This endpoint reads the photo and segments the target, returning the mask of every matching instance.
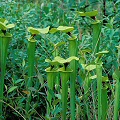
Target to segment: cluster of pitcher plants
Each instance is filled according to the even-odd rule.
[[[86,119],[91,120],[92,118],[89,117],[91,111],[90,104],[90,94],[93,94],[91,101],[93,104],[93,110],[97,109],[97,114],[93,113],[93,119],[104,120],[106,120],[108,115],[108,109],[109,105],[107,92],[108,86],[109,88],[108,81],[108,77],[103,76],[103,66],[102,57],[110,51],[104,50],[106,51],[100,51],[100,36],[102,25],[102,21],[97,20],[96,16],[99,12],[95,10],[90,12],[77,12],[77,15],[80,15],[82,17],[87,17],[91,18],[92,23],[91,24],[93,31],[92,36],[93,34],[92,41],[92,46],[91,50],[89,49],[81,50],[83,54],[78,55],[79,51],[79,42],[77,36],[73,34],[74,27],[64,26],[60,26],[56,28],[52,28],[49,26],[45,28],[38,28],[28,27],[27,31],[31,34],[28,39],[27,56],[28,54],[28,78],[26,82],[25,81],[26,90],[24,91],[26,94],[25,113],[29,120],[32,120],[32,118],[29,114],[31,106],[30,105],[32,101],[32,97],[30,89],[33,85],[34,81],[33,80],[35,68],[35,54],[37,41],[36,36],[42,34],[55,34],[58,32],[68,35],[68,44],[69,58],[63,58],[59,53],[59,47],[67,43],[62,41],[54,45],[53,56],[52,60],[49,58],[45,60],[46,64],[48,63],[49,67],[45,69],[47,76],[47,104],[46,115],[45,119],[52,119],[52,117],[56,117],[56,119],[60,119],[65,120],[69,119],[73,120],[81,118],[81,113],[83,116],[84,120]],[[16,25],[12,24],[8,24],[7,20],[1,18],[0,21],[0,119],[4,118],[3,113],[4,95],[3,97],[4,89],[4,82],[6,71],[6,64],[8,47],[13,36],[8,32]],[[120,86],[120,76],[119,65],[113,74],[113,77],[116,81],[115,89],[114,104],[114,114],[113,116],[114,120],[118,120],[119,114],[119,106],[120,92],[119,94]],[[83,84],[83,88],[84,94],[80,96],[77,96],[76,91],[76,83],[77,77],[81,77]],[[93,62],[88,64],[86,61],[81,61],[82,56],[87,56],[85,55],[90,53],[93,58]],[[52,111],[58,104],[60,108],[58,115],[54,116]],[[120,57],[120,46],[117,46],[118,50],[118,64]],[[26,118],[18,112],[16,111],[21,117],[26,120]],[[55,105],[51,104],[57,99]],[[68,98],[70,98],[70,108],[69,103]],[[11,89],[11,91],[15,89],[15,87]],[[79,103],[84,103],[83,106]],[[85,113],[82,113],[83,108]],[[35,83],[38,84],[40,83]],[[92,93],[91,92],[92,89]]]

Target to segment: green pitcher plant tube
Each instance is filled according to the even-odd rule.
[[[67,59],[66,60],[62,58],[57,56],[55,59],[57,61],[61,64],[63,64],[63,67],[59,69],[61,78],[62,80],[62,99],[61,97],[62,101],[61,99],[62,103],[62,120],[66,120],[66,115],[67,105],[67,101],[68,87],[68,82],[70,75],[73,71],[73,70],[69,68],[69,64],[74,60],[78,60],[80,59],[75,56],[72,56]]]
[[[27,91],[29,91],[29,87],[32,87],[33,80],[34,70],[34,66],[35,52],[36,40],[35,39],[31,39],[29,40],[28,41],[28,81],[27,79],[26,85]],[[30,91],[27,97],[26,107],[26,111],[28,112],[30,108],[31,96]]]
[[[49,29],[49,27],[41,29],[39,28],[28,27],[27,31],[31,33],[31,36],[28,40],[28,79],[26,83],[27,92],[28,90],[29,92],[29,88],[32,87],[33,79],[34,71],[34,67],[35,53],[36,39],[34,37],[39,34],[42,33],[40,34],[44,34],[48,33]],[[26,112],[28,112],[30,108],[31,96],[30,91],[29,94],[27,96],[26,108]]]
[[[113,74],[113,77],[116,81],[115,89],[115,93],[114,106],[114,117],[113,115],[114,120],[118,120],[119,118],[119,110],[120,100],[119,102],[120,98],[120,70],[117,69]]]
[[[8,47],[10,42],[12,38],[12,35],[10,33],[9,34],[7,30],[14,27],[16,25],[12,24],[6,24],[9,22],[7,20],[0,18],[0,100],[2,101],[3,99],[4,84],[4,80],[6,68],[6,63]],[[2,117],[2,102],[1,102],[0,103],[0,117]]]
[[[52,97],[52,92],[54,89],[53,90],[55,83],[56,79],[58,75],[58,66],[56,66],[60,64],[58,62],[53,60],[52,62],[50,59],[47,59],[44,61],[50,63],[50,67],[46,68],[45,70],[47,73],[47,84],[48,88],[47,95],[47,102],[48,100],[47,107],[47,116],[50,116],[51,107]]]
[[[75,120],[75,84],[77,72],[76,73],[77,68],[76,64],[76,60],[73,60],[72,62],[71,60],[70,67],[73,71],[70,75],[70,104],[71,116],[71,120]],[[77,48],[78,50],[77,41],[77,37],[75,36],[71,36],[69,39],[69,56],[77,56]]]
[[[99,37],[101,32],[101,28],[102,24],[100,20],[96,20],[95,16],[98,14],[98,11],[96,10],[88,12],[78,12],[77,10],[77,14],[81,16],[82,17],[90,17],[95,21],[92,23],[93,33],[93,43],[92,44],[93,52],[95,55],[98,51],[99,52],[100,41]]]
[[[61,97],[62,107],[62,120],[66,120],[66,115],[67,107],[67,103],[68,89],[68,84],[70,75],[72,72],[72,70],[70,69],[64,70],[64,68],[60,68],[62,69],[59,69],[62,82],[62,93]]]
[[[102,101],[102,63],[101,59],[104,54],[108,53],[108,51],[102,51],[98,53],[95,54],[98,56],[95,61],[96,65],[96,70],[97,80],[97,84],[98,98],[98,120],[101,120],[102,118],[102,104],[104,103],[101,103],[105,101]]]
[[[71,120],[74,120],[75,118],[75,87],[76,73],[76,62],[74,59],[70,64],[71,68],[73,71],[70,76],[70,94],[71,98],[70,96],[70,102],[71,116]],[[56,28],[51,29],[51,32],[57,32],[58,31],[63,32],[69,35],[70,36],[69,41],[69,56],[71,57],[72,56],[76,56],[77,52],[77,37],[76,36],[72,36],[71,32],[74,30],[74,27],[64,26],[59,26],[59,27],[55,29]]]
[[[46,69],[47,75],[47,84],[48,88],[47,95],[47,99],[49,103],[47,105],[47,115],[50,115],[51,107],[52,97],[52,93],[50,92],[54,90],[53,87],[54,89],[54,85],[57,75],[58,75],[58,71],[57,70],[53,70],[53,68],[51,71],[51,67],[50,67]]]
[[[102,104],[101,102],[102,106],[102,120],[106,120],[107,118],[108,104],[107,90],[108,86],[107,84],[108,80],[108,77],[102,77],[102,84],[103,82],[102,87],[102,94],[101,98]]]

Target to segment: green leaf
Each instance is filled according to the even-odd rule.
[[[84,50],[80,50],[80,52],[85,53],[91,53],[93,51],[90,49],[82,49]]]
[[[45,63],[46,62],[50,63],[52,61],[49,59],[45,59]]]
[[[49,30],[50,31],[48,32],[53,34],[57,32],[58,31],[57,28],[52,28]]]
[[[34,92],[38,91],[33,87],[31,87],[27,88],[31,91],[36,91]]]
[[[71,62],[73,60],[77,60],[78,62],[79,58],[75,56],[73,56],[69,57],[67,60],[66,58],[66,62]]]
[[[97,15],[99,13],[97,12],[99,11],[95,10],[90,12],[85,12],[86,16],[92,17]]]
[[[0,23],[0,29],[3,30],[7,30],[7,28],[5,24],[1,22]]]
[[[49,32],[49,30],[50,26],[47,27],[42,29],[38,29],[40,33],[45,34]]]
[[[116,46],[119,51],[120,49],[120,45],[118,46]]]
[[[34,39],[28,39],[29,42],[36,42],[38,40]]]
[[[106,77],[102,76],[102,82],[108,82],[108,80],[109,82],[108,77]]]
[[[6,25],[7,29],[9,29],[15,27],[15,24],[10,24]]]
[[[89,65],[84,68],[88,71],[91,71],[95,69],[96,69],[96,65]]]
[[[42,74],[41,75],[38,71],[38,75],[37,75],[40,83],[41,83],[42,86],[44,84],[44,80]]]
[[[73,36],[68,39],[70,40],[76,40],[77,38],[77,36]]]
[[[93,65],[81,64],[84,69],[88,71],[90,71],[96,69],[96,65]]]
[[[26,66],[25,65],[25,60],[23,59],[22,63],[22,67]]]
[[[99,20],[97,20],[93,22],[90,24],[94,24],[92,25],[100,23],[102,21]]]
[[[52,60],[52,61],[49,59],[45,59],[45,62],[47,62],[51,64],[52,65],[58,65],[60,63],[56,60]]]
[[[120,71],[117,69],[113,74],[113,78],[118,81],[120,81]]]
[[[98,11],[96,10],[89,12],[77,12],[77,14],[81,16],[85,16],[92,17],[97,15],[98,13]]]
[[[19,83],[25,80],[23,79],[19,79],[15,81],[15,84]]]
[[[9,93],[13,91],[19,87],[17,86],[13,86],[8,90],[8,94]]]
[[[74,30],[74,27],[62,26],[60,26],[56,29],[58,30],[66,33],[70,32]]]
[[[56,96],[60,101],[61,99],[61,94],[55,94],[55,98]]]
[[[92,80],[97,78],[97,75],[93,75],[95,76],[91,76],[90,79],[92,79]]]
[[[85,16],[87,15],[83,12],[78,12],[77,10],[77,14],[81,16]]]
[[[6,19],[2,18],[0,18],[0,22],[4,23],[5,24],[9,23],[8,22]]]
[[[110,51],[103,51],[96,53],[96,55],[101,56],[108,53]]]
[[[31,27],[28,27],[27,30],[29,32],[32,34],[40,34],[40,33],[39,29]]]
[[[56,56],[54,59],[54,61],[56,61],[62,64],[65,62],[65,59],[60,57],[61,56]]]
[[[52,105],[54,106],[58,104],[59,102],[60,104],[60,99],[57,99],[53,101]]]
[[[66,43],[62,41],[56,44],[55,43],[55,47],[58,47],[65,44]]]

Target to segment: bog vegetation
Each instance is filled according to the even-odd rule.
[[[0,5],[0,120],[116,120],[120,119],[120,47],[119,43],[120,39],[120,0],[25,0],[21,1],[13,0],[1,0]]]

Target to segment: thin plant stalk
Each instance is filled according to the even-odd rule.
[[[6,64],[7,54],[8,47],[11,40],[11,35],[7,36],[0,36],[0,67],[1,71],[0,78],[0,100],[3,100],[3,96],[4,86],[4,80],[6,68]],[[2,116],[2,102],[0,102],[0,116]]]
[[[75,84],[77,72],[76,71],[77,67],[76,66],[76,60],[73,60],[72,62],[71,60],[70,67],[73,71],[70,75],[70,104],[71,116],[71,120],[75,120]],[[71,40],[69,40],[69,56],[71,57],[72,56],[76,56],[77,52],[77,40],[75,39]]]
[[[29,88],[32,87],[33,80],[34,70],[34,66],[35,54],[35,50],[36,40],[29,40],[28,43],[29,41],[28,46],[28,80],[26,84],[27,89],[29,92]],[[28,112],[30,108],[31,96],[30,92],[27,97],[26,107],[26,111]]]
[[[102,92],[102,67],[99,63],[98,65],[97,63],[96,68],[97,81],[97,85],[98,97],[98,120],[101,120],[102,116],[102,96],[101,98]]]

